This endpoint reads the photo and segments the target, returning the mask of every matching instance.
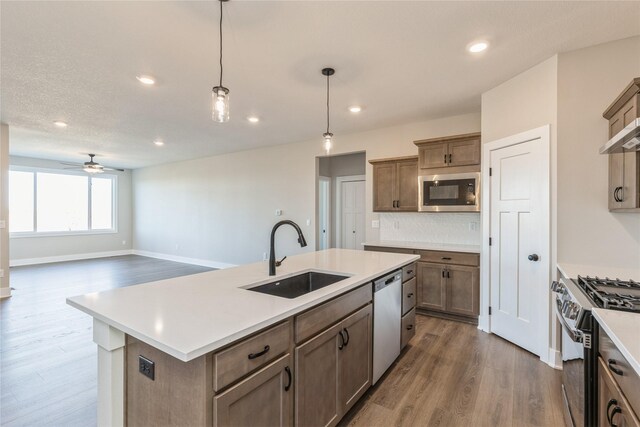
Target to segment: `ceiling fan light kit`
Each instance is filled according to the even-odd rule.
[[[72,167],[64,168],[65,169],[75,169],[82,170],[87,173],[92,174],[99,174],[104,172],[105,170],[110,171],[117,171],[124,172],[124,169],[105,167],[99,163],[94,161],[95,154],[89,154],[90,160],[81,164],[74,163],[60,162],[61,164]]]
[[[228,122],[229,118],[229,89],[223,86],[222,82],[223,70],[223,33],[222,29],[223,9],[223,3],[229,0],[219,0],[220,4],[219,38],[220,46],[219,52],[220,74],[219,85],[212,88],[212,117],[213,121],[220,123]]]
[[[329,154],[333,144],[332,141],[333,133],[330,132],[330,91],[329,80],[330,76],[335,75],[335,69],[327,67],[321,70],[322,75],[326,76],[327,80],[327,94],[326,98],[327,114],[327,126],[326,131],[323,135],[324,145],[323,143],[324,149],[327,155]]]

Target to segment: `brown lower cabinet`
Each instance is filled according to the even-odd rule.
[[[417,287],[417,308],[472,318],[477,318],[479,311],[479,268],[475,267],[458,265],[418,262]]]
[[[622,391],[609,371],[607,363],[599,356],[598,371],[598,414],[598,427],[610,426],[625,427],[640,427],[640,422]]]
[[[296,363],[295,398],[295,424],[301,426],[335,426],[342,417],[366,391],[371,383],[372,344],[371,340],[372,316],[372,305],[369,304],[344,320],[295,349]]]
[[[222,393],[214,398],[214,425],[219,427],[256,425],[265,426],[293,426],[293,379],[292,374],[293,368],[291,355],[287,354],[281,358]]]

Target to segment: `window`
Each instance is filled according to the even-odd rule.
[[[78,173],[20,168],[12,168],[9,173],[9,189],[10,231],[13,235],[66,234],[77,234],[115,231],[115,193],[117,176],[113,175],[92,176]]]

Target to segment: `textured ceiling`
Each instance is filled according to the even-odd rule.
[[[324,132],[325,82],[319,70],[328,65],[338,70],[332,80],[332,131],[337,135],[411,121],[479,110],[481,93],[554,54],[639,34],[640,2],[392,2],[232,1],[225,4],[225,85],[231,89],[231,122],[219,125],[210,120],[210,90],[218,78],[218,2],[154,1],[100,2],[17,2],[0,1],[1,120],[11,126],[11,154],[52,159],[85,161],[81,153],[98,152],[98,161],[111,166],[132,168],[319,137]],[[484,55],[472,56],[464,50],[468,43],[479,38],[489,39],[491,47]],[[156,76],[157,86],[144,87],[134,78],[138,73]],[[346,110],[351,103],[364,105],[363,112],[355,116]],[[255,113],[263,120],[255,126],[247,122],[246,117]],[[67,129],[55,128],[54,119],[69,122]],[[166,146],[157,148],[151,142],[160,137]]]

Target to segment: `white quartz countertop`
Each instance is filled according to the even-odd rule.
[[[357,287],[418,259],[417,255],[398,254],[340,249],[331,249],[288,257],[277,270],[277,276],[268,277],[268,262],[262,262],[132,286],[67,298],[68,304],[121,331],[145,342],[183,361],[188,361],[215,350]],[[294,299],[283,298],[244,289],[310,270],[349,275],[347,279]]]
[[[411,249],[426,250],[432,250],[456,252],[480,253],[481,249],[480,245],[471,245],[451,244],[441,243],[419,242],[398,241],[384,240],[378,241],[368,241],[363,244],[365,246],[372,246],[387,247]]]
[[[604,309],[594,308],[592,313],[600,325],[605,331],[639,376],[640,376],[640,314],[636,313]]]
[[[606,266],[582,265],[560,262],[559,261],[557,266],[564,277],[576,279],[578,275],[604,278],[607,277],[614,279],[640,281],[640,265],[635,267],[630,268]]]

